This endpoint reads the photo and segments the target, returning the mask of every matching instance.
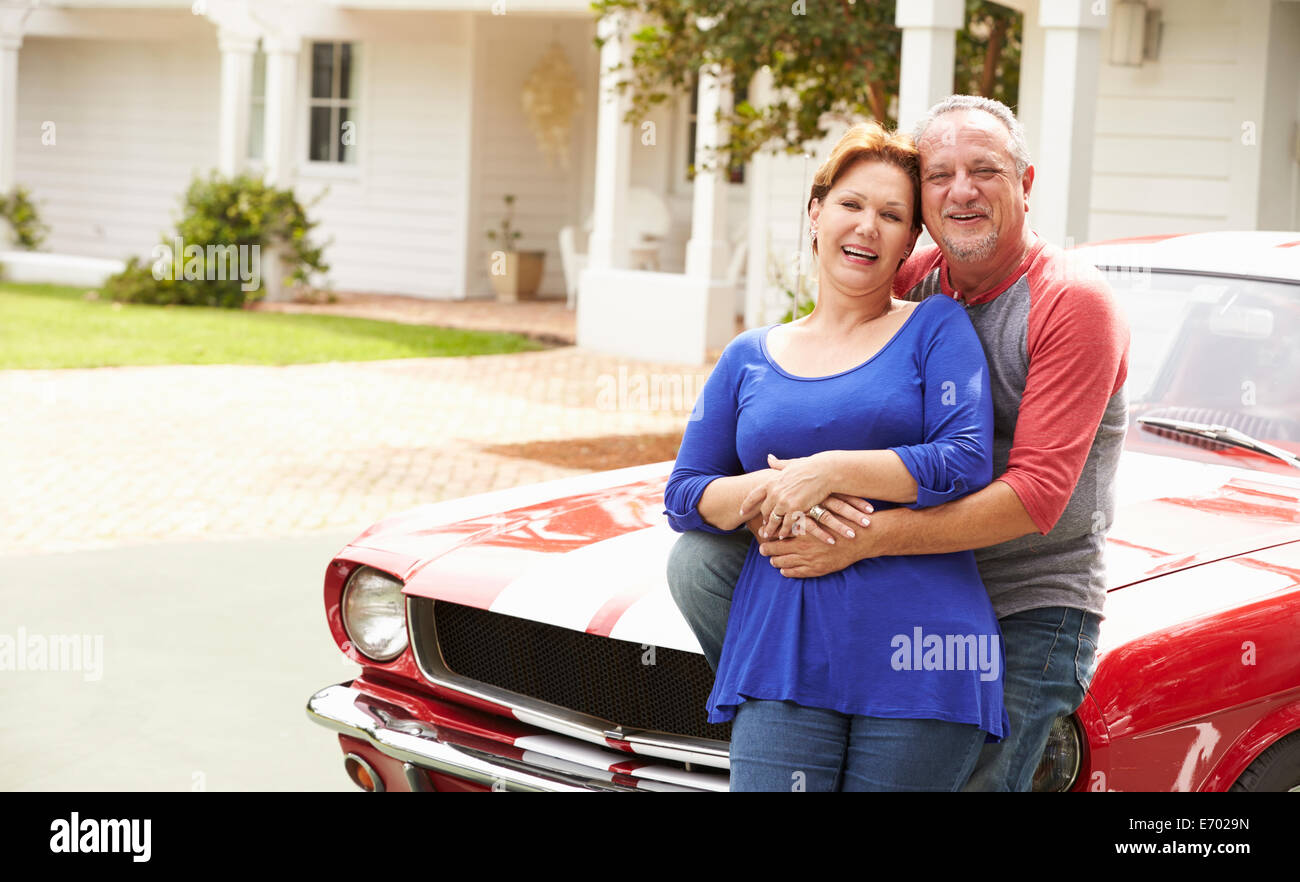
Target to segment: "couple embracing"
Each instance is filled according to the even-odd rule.
[[[1030,230],[1025,219],[1034,178],[1020,124],[1006,106],[984,97],[954,96],[932,107],[909,138],[866,123],[846,132],[814,179],[807,210],[819,281],[817,306],[805,319],[745,332],[726,348],[695,405],[664,499],[670,524],[682,533],[668,562],[669,588],[718,676],[707,706],[710,722],[732,722],[731,790],[1027,790],[1054,720],[1077,709],[1091,677],[1105,589],[1102,550],[1114,510],[1113,482],[1126,424],[1127,327],[1100,275],[1080,268]],[[938,246],[913,250],[923,222]]]

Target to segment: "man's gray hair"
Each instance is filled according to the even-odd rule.
[[[1022,176],[1030,164],[1030,159],[1023,127],[1009,107],[997,100],[981,96],[963,95],[952,95],[931,107],[915,126],[913,132],[913,140],[918,146],[927,129],[940,116],[950,112],[962,110],[981,110],[998,119],[1007,129],[1010,134],[1010,151],[1015,163],[1018,176]]]

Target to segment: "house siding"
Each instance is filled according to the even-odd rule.
[[[320,241],[331,241],[324,257],[330,265],[329,277],[335,290],[401,294],[448,299],[464,297],[463,249],[469,155],[469,51],[461,33],[462,16],[444,16],[449,19],[444,41],[399,39],[391,36],[363,35],[354,40],[361,66],[357,129],[358,165],[329,167],[305,162],[307,136],[306,99],[309,89],[310,42],[306,40],[300,60],[297,111],[301,119],[295,150],[300,159],[295,191],[303,203],[316,202],[308,214],[320,222],[315,234]]]
[[[1162,5],[1163,29],[1158,59],[1134,68],[1109,64],[1110,30],[1102,32],[1098,103],[1095,128],[1089,238],[1094,240],[1160,233],[1195,232],[1254,227],[1260,150],[1246,132],[1252,124],[1256,141],[1263,136],[1258,96],[1262,55],[1256,34],[1267,20],[1268,1],[1226,2],[1222,0],[1187,0]]]
[[[45,250],[105,258],[146,257],[180,212],[180,200],[194,172],[205,172],[216,165],[220,58],[213,38],[210,42],[63,39],[28,36],[20,50],[15,168],[17,182],[31,191],[43,220],[50,228]],[[53,123],[54,144],[42,143],[46,123]]]
[[[564,277],[558,249],[558,231],[567,224],[580,226],[591,211],[589,182],[594,174],[594,142],[598,57],[592,43],[596,25],[588,18],[548,18],[512,15],[476,15],[473,29],[474,177],[468,227],[468,287],[470,296],[491,296],[490,254],[500,246],[486,239],[486,230],[499,228],[506,193],[515,195],[514,227],[525,234],[516,245],[518,250],[538,250],[547,253],[540,295],[564,297]],[[549,164],[528,125],[520,100],[524,85],[553,43],[560,44],[581,85],[581,104],[573,123],[568,168]]]

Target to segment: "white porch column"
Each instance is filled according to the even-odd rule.
[[[268,34],[263,43],[266,60],[266,87],[264,132],[265,182],[279,187],[291,187],[296,171],[294,159],[294,111],[301,41],[296,33]]]
[[[218,31],[218,44],[221,55],[221,82],[218,168],[222,175],[232,176],[242,172],[246,166],[248,150],[253,62],[257,41],[257,37],[223,28]]]
[[[1100,64],[1100,33],[1106,17],[1094,14],[1092,0],[1040,0],[1038,21],[1043,30],[1042,100],[1039,111],[1035,181],[1030,195],[1031,225],[1043,237],[1056,245],[1066,245],[1068,239],[1078,243],[1088,240],[1093,140]]]
[[[1028,150],[1032,161],[1038,158],[1041,110],[1044,98],[1041,81],[1044,63],[1044,32],[1039,23],[1039,13],[1037,0],[1030,0],[1022,11],[1022,23],[1019,92],[1015,113],[1024,128]]]
[[[593,207],[593,227],[589,240],[589,268],[598,269],[626,267],[628,262],[627,226],[625,220],[630,173],[631,126],[624,121],[630,105],[630,99],[613,88],[621,75],[610,70],[630,59],[630,53],[618,33],[621,22],[620,16],[608,15],[598,23],[598,35],[605,40],[600,52],[600,90],[597,108],[596,156]],[[579,291],[578,309],[582,309],[583,293]]]
[[[908,132],[931,106],[952,93],[955,65],[955,34],[964,24],[964,0],[897,0],[895,23],[902,31],[898,117],[900,129]]]
[[[761,150],[751,157],[747,177],[749,192],[749,221],[744,320],[746,328],[758,327],[767,321],[768,270],[769,250],[771,243],[769,214],[772,188],[773,155]],[[773,75],[770,68],[764,67],[755,74],[749,85],[749,101],[757,108],[767,107],[774,99]]]
[[[17,92],[18,58],[23,39],[25,21],[31,10],[32,3],[24,1],[0,3],[0,194],[7,194],[15,185],[15,164],[17,120]]]
[[[727,132],[718,120],[718,113],[730,113],[733,99],[731,77],[715,64],[706,64],[699,69],[699,93],[696,121],[696,148],[694,160],[692,231],[687,245],[685,271],[688,276],[713,280],[725,278],[729,259],[729,244],[727,236],[727,192],[729,184],[724,154],[720,152],[728,142]]]
[[[708,351],[722,348],[734,333],[734,286],[714,279],[711,254],[705,275],[652,272],[628,269],[627,225],[625,219],[630,168],[631,124],[624,122],[629,100],[611,88],[623,72],[609,74],[610,68],[629,59],[628,47],[617,37],[619,19],[610,15],[600,21],[597,32],[605,39],[600,58],[600,89],[597,118],[593,229],[589,246],[589,264],[580,277],[576,317],[577,345],[582,348],[641,360],[702,364]],[[726,210],[720,198],[717,210]]]

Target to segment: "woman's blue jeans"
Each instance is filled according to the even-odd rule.
[[[899,719],[848,715],[831,710],[801,706],[792,702],[749,699],[739,705],[733,726],[730,752],[731,792],[780,791],[958,791],[966,783],[985,743],[985,733],[976,726],[929,719]]]

